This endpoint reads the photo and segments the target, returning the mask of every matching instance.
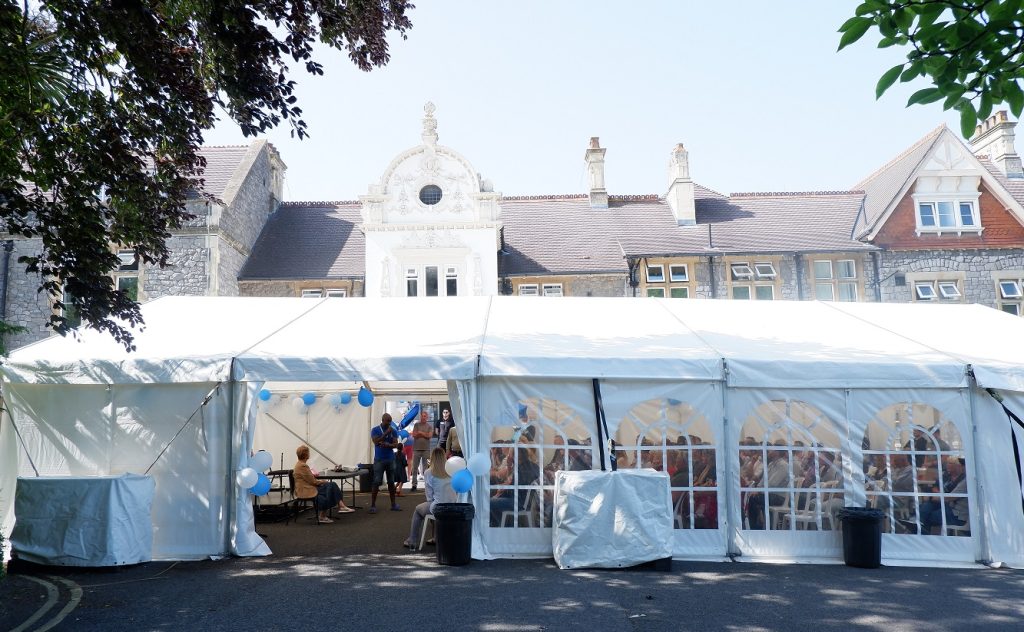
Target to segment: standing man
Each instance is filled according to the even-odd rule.
[[[420,415],[420,420],[414,424],[411,436],[413,439],[413,454],[411,462],[412,472],[412,484],[411,491],[417,491],[418,476],[421,472],[421,467],[425,469],[427,464],[428,452],[431,446],[431,438],[433,435],[433,426],[430,422],[428,412],[422,411]]]
[[[453,421],[450,410],[447,408],[443,408],[441,414],[441,419],[439,423],[438,436],[438,446],[444,448],[446,444],[448,432],[453,425]]]
[[[380,425],[375,427],[371,430],[370,437],[374,447],[373,482],[371,493],[371,506],[368,513],[376,513],[376,502],[380,486],[386,476],[392,511],[401,511],[401,507],[396,503],[395,482],[395,449],[402,449],[402,443],[397,427],[393,424],[392,417],[389,413],[383,413]]]

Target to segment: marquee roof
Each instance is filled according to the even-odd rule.
[[[736,387],[867,388],[896,387],[963,387],[970,364],[982,386],[1024,391],[1024,320],[977,305],[854,304],[618,298],[548,298],[499,296],[446,298],[349,298],[165,297],[142,305],[146,327],[135,334],[137,351],[129,353],[106,335],[90,330],[79,331],[80,340],[55,337],[15,350],[0,369],[10,382],[83,384],[192,382],[241,381],[393,381],[468,379],[480,376],[645,379],[724,381]]]

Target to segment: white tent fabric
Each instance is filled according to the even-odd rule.
[[[15,475],[114,475],[151,468],[157,487],[154,507],[154,559],[181,559],[220,554],[264,554],[269,550],[252,532],[250,498],[234,484],[234,473],[246,464],[257,433],[256,393],[263,382],[370,382],[447,380],[468,456],[515,437],[521,408],[554,414],[553,429],[571,421],[597,469],[609,446],[599,445],[592,379],[600,378],[609,430],[614,438],[634,409],[684,408],[703,417],[703,443],[688,447],[691,456],[713,454],[718,487],[691,491],[718,498],[717,528],[675,529],[673,551],[676,555],[805,558],[836,556],[834,532],[754,533],[743,524],[737,454],[745,417],[767,403],[804,401],[835,423],[847,502],[864,498],[860,442],[871,415],[892,404],[939,409],[963,438],[957,449],[967,462],[972,522],[968,537],[894,537],[889,550],[902,556],[924,555],[937,560],[992,559],[1024,566],[1020,496],[1005,417],[983,389],[998,389],[1008,401],[1024,402],[1024,320],[983,307],[636,299],[487,297],[422,299],[165,298],[143,305],[146,327],[136,332],[136,350],[130,354],[102,333],[81,331],[78,340],[54,338],[14,351],[0,370],[10,415],[0,419],[0,527],[10,532]],[[489,482],[480,478],[475,492],[474,556],[551,555],[549,529],[542,526],[498,529],[487,524]],[[546,488],[536,485],[533,519],[542,522]],[[533,448],[545,459],[569,445],[544,441]],[[664,441],[690,432],[677,423]]]

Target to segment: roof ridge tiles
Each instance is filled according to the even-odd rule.
[[[345,205],[356,205],[361,203],[357,200],[339,200],[335,201],[285,201],[280,203],[280,206],[285,207],[311,207],[324,208],[335,207]]]
[[[741,192],[731,193],[729,197],[751,198],[752,197],[795,197],[818,196],[862,195],[866,192],[855,188],[850,190],[833,190],[813,191],[791,192]]]
[[[251,145],[247,144],[225,144],[221,145],[205,145],[201,146],[201,150],[210,149],[246,149]]]
[[[520,201],[543,200],[554,199],[558,200],[567,199],[584,199],[588,198],[588,194],[549,194],[547,195],[529,195],[507,196],[502,196],[501,201]]]
[[[937,135],[947,128],[946,124],[942,123],[908,148],[863,179],[853,186],[857,189],[863,189],[866,184],[898,162],[905,158],[910,154],[918,149],[923,145],[934,140]]]

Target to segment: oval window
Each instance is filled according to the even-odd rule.
[[[419,193],[419,198],[422,203],[426,205],[435,205],[439,203],[442,197],[442,192],[439,186],[433,185],[427,185],[422,188]]]

